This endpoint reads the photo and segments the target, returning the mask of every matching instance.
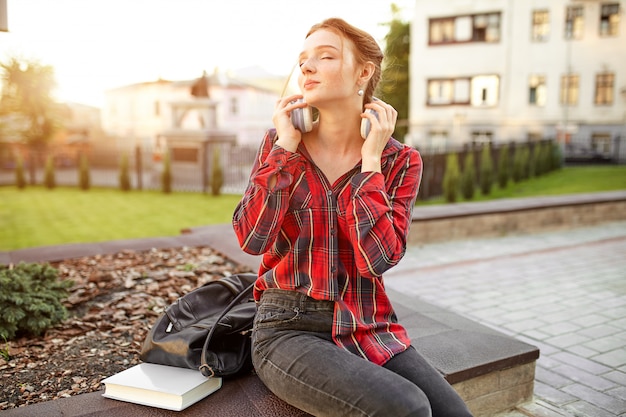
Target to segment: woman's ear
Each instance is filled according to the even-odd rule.
[[[373,62],[369,61],[367,61],[362,67],[359,76],[359,85],[366,85],[372,77],[374,73],[375,69],[375,66]]]

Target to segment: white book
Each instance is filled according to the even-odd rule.
[[[102,381],[105,385],[104,397],[129,402],[171,410],[180,411],[186,408],[221,388],[222,384],[222,379],[218,377],[208,378],[202,375],[200,371],[196,370],[149,363],[141,363],[107,378]]]

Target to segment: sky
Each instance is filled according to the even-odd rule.
[[[373,35],[383,47],[387,28],[381,24],[392,20],[391,2],[401,8],[401,18],[408,21],[412,17],[414,0],[318,0],[306,2],[299,0],[7,0],[8,32],[0,32],[0,62],[15,56],[53,66],[57,83],[55,95],[58,100],[75,102],[102,107],[106,90],[135,83],[161,79],[182,80],[198,78],[204,70],[211,74],[217,67],[220,72],[235,71],[249,67],[260,67],[273,74],[287,76],[296,60],[306,33],[311,26],[328,17],[340,17]]]

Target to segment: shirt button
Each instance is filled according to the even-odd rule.
[[[330,190],[328,190],[327,193],[327,195],[330,195],[328,196],[332,195],[332,191]]]

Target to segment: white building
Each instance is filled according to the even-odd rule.
[[[599,153],[612,153],[620,137],[626,149],[626,44],[626,0],[449,0],[443,1],[415,0],[415,16],[411,24],[411,45],[410,130],[406,142],[424,149],[438,149],[459,146],[469,142],[495,142],[531,140],[541,138],[558,138],[573,144],[584,144]]]
[[[249,79],[234,78],[226,75],[214,74],[207,77],[209,98],[215,103],[215,114],[210,126],[199,112],[189,112],[184,115],[184,120],[176,120],[175,107],[197,100],[191,95],[191,88],[197,80],[170,81],[162,80],[134,84],[113,89],[106,92],[102,118],[103,129],[108,133],[118,137],[118,149],[131,149],[138,146],[151,148],[156,146],[162,134],[174,128],[182,128],[192,130],[213,129],[234,134],[240,144],[259,143],[265,130],[270,127],[274,106],[280,94],[280,83],[284,81],[281,77],[272,77]]]

